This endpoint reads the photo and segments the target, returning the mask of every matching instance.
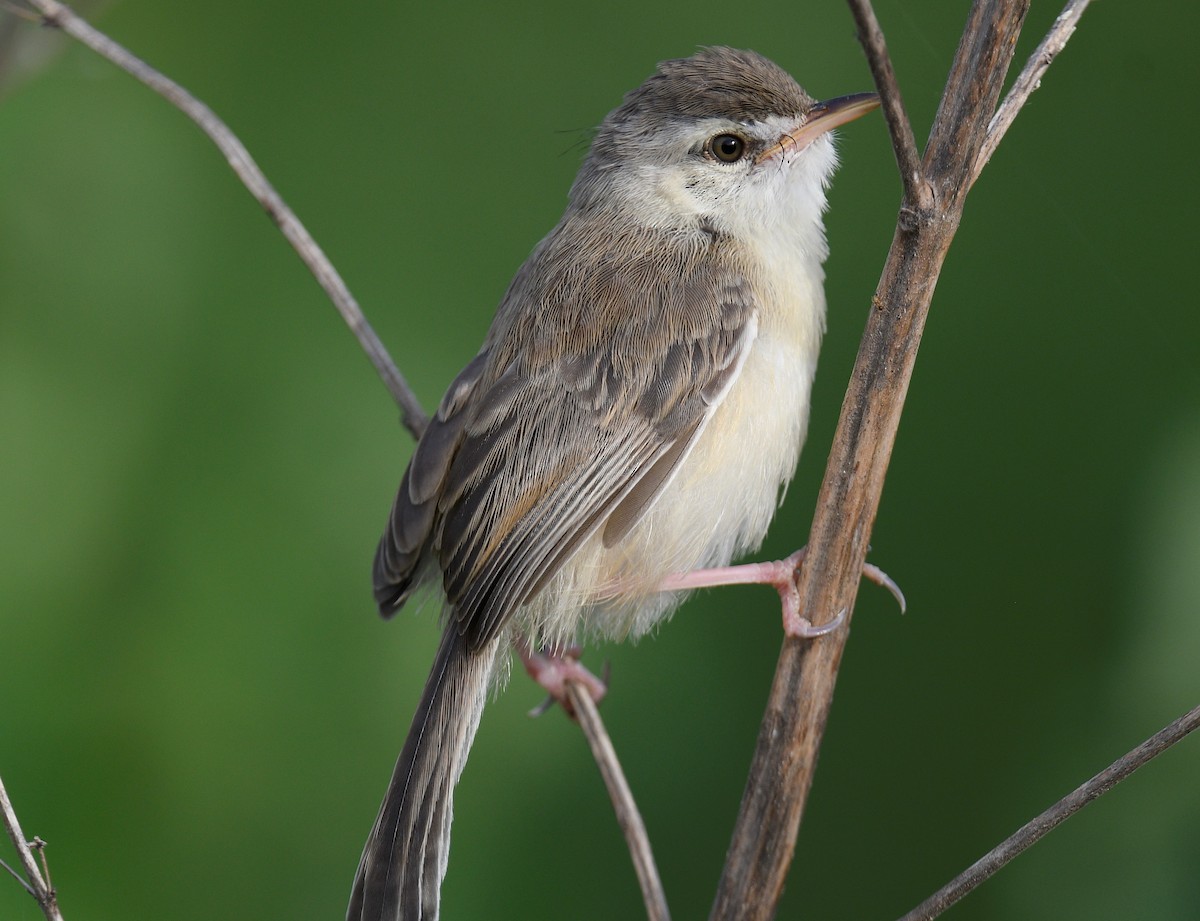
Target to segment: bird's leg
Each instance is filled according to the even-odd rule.
[[[559,703],[573,719],[574,714],[566,688],[567,681],[573,681],[582,686],[595,702],[600,702],[607,690],[606,684],[578,662],[582,651],[578,646],[567,647],[561,650],[535,650],[527,638],[520,635],[514,644],[526,672],[550,694],[549,698],[530,713],[534,716],[539,715],[555,703]]]
[[[679,591],[738,584],[764,584],[773,586],[780,595],[785,635],[795,638],[813,638],[828,634],[839,628],[845,620],[845,609],[825,625],[815,626],[801,612],[795,578],[807,548],[802,548],[783,560],[699,570],[667,576],[658,587],[658,591]],[[573,716],[566,688],[567,681],[574,681],[582,685],[597,703],[607,692],[606,684],[579,663],[581,648],[572,646],[559,650],[535,650],[527,638],[520,635],[514,644],[526,671],[551,696],[530,715],[538,715],[557,702]],[[863,563],[862,574],[866,579],[890,591],[904,613],[907,601],[898,585],[882,570],[870,563]]]
[[[845,610],[841,611],[833,620],[816,627],[800,612],[800,600],[795,581],[796,574],[805,556],[806,548],[802,548],[784,560],[748,564],[674,574],[667,577],[659,587],[660,591],[673,591],[738,584],[765,584],[773,586],[778,592],[782,602],[784,631],[787,636],[795,638],[812,638],[827,634],[839,628],[845,617]],[[905,599],[897,584],[875,565],[865,563],[861,573],[869,580],[887,589],[899,603],[902,613],[906,607]]]

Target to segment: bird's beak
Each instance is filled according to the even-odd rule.
[[[858,93],[816,103],[796,126],[758,156],[757,163],[782,155],[787,152],[800,152],[818,137],[871,111],[880,105],[879,97],[873,93]]]

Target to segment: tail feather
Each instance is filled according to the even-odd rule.
[[[347,913],[347,921],[437,921],[441,888],[448,861],[453,792],[466,761],[488,693],[500,641],[495,639],[480,650],[470,650],[451,622],[443,638],[375,824],[363,852]]]

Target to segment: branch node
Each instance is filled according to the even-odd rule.
[[[898,213],[898,225],[901,230],[906,233],[915,233],[922,225],[928,221],[927,217],[923,220],[921,214],[914,208],[907,206],[903,206]]]

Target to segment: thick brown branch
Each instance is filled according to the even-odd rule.
[[[928,899],[903,916],[899,921],[928,921],[939,915],[1064,821],[1200,726],[1200,705],[1160,731],[1025,825]]]
[[[840,610],[853,608],[859,577],[928,308],[944,256],[959,222],[967,182],[1000,91],[1028,5],[1026,0],[976,0],[951,70],[924,163],[924,174],[935,196],[930,207],[902,217],[869,316],[831,451],[798,584],[803,609],[818,622]],[[780,897],[813,774],[847,634],[845,630],[812,642],[785,641],[763,720],[751,770],[711,917],[725,921],[772,918]]]
[[[279,195],[238,138],[212,110],[182,87],[91,26],[65,5],[52,0],[27,0],[42,15],[44,24],[60,29],[134,77],[164,98],[188,117],[213,141],[250,194],[258,201],[315,277],[357,339],[402,411],[402,422],[415,438],[419,437],[427,422],[424,412],[408,384],[393,362],[340,275],[305,227]]]

